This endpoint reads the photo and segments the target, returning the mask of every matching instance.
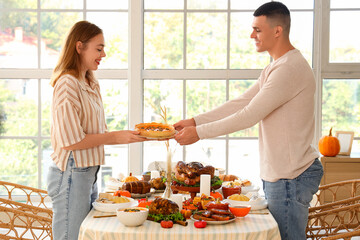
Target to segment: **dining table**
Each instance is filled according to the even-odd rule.
[[[195,228],[193,220],[189,219],[186,227],[175,223],[172,228],[162,228],[159,223],[147,220],[142,225],[135,227],[128,227],[124,225],[115,217],[94,218],[94,216],[109,215],[109,213],[99,211],[92,209],[87,216],[81,225],[78,240],[166,240],[245,240],[281,240],[279,229],[277,224],[270,212],[266,209],[252,211],[244,217],[237,217],[234,221],[224,224],[209,224],[204,228]]]

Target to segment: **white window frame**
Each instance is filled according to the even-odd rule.
[[[186,69],[168,70],[154,70],[144,69],[143,49],[144,43],[143,35],[144,23],[144,5],[143,0],[128,0],[129,37],[128,42],[129,50],[128,69],[122,70],[99,70],[95,73],[98,78],[115,79],[128,79],[129,87],[129,130],[136,124],[143,121],[143,83],[144,79],[180,79],[186,81],[186,79],[225,79],[227,83],[227,90],[229,86],[229,80],[236,79],[257,79],[260,74],[261,70],[241,70],[229,69],[229,56],[227,56],[227,69],[215,70],[190,70]],[[313,69],[317,84],[315,100],[315,111],[316,117],[314,144],[321,138],[321,115],[322,85],[323,79],[333,78],[348,79],[360,79],[360,63],[329,63],[330,0],[314,0],[314,26]],[[38,183],[41,187],[41,165],[42,161],[41,142],[50,136],[41,136],[41,79],[49,79],[52,73],[52,69],[6,69],[0,68],[0,78],[5,79],[38,79],[39,82],[38,87],[39,94],[38,99],[39,106],[38,111],[38,135],[33,137],[5,136],[0,136],[0,139],[36,139],[38,144]],[[138,173],[143,172],[143,143],[129,144],[129,156],[128,160],[129,172]],[[103,12],[103,10],[85,10],[85,8],[76,11],[82,12],[86,20],[86,12]],[[39,12],[44,11],[38,8],[29,11]],[[38,46],[38,53],[41,57],[41,48]],[[38,38],[40,38],[40,28],[38,28]],[[230,138],[227,135],[225,138],[228,143]],[[15,11],[28,11],[28,9],[21,10],[17,9]],[[40,14],[38,14],[38,20],[40,23]],[[38,66],[40,66],[40,57],[38,61]],[[231,22],[228,21],[228,30]],[[228,155],[228,145],[227,146],[226,154]],[[40,0],[38,0],[38,6],[40,6]],[[354,139],[360,139],[356,135]],[[228,32],[228,42],[230,40]],[[184,108],[184,118],[186,117]],[[183,65],[186,66],[186,60]],[[83,1],[85,6],[86,0]]]

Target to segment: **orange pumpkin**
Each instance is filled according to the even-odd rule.
[[[144,199],[142,199],[138,200],[138,207],[142,207],[146,208],[148,205],[149,207],[152,202],[151,200],[149,201],[147,197]]]
[[[212,191],[210,194],[210,196],[214,197],[216,199],[222,200],[223,198],[222,194],[219,192]]]
[[[129,191],[125,190],[116,190],[118,191],[114,192],[114,196],[118,196],[119,197],[123,196],[131,198],[131,193]]]
[[[320,139],[318,144],[319,150],[322,155],[331,157],[335,156],[339,153],[340,149],[340,145],[339,141],[336,137],[332,136],[332,129],[331,127],[329,134],[329,136],[324,136]]]

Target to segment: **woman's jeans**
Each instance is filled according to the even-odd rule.
[[[99,168],[99,166],[80,168],[76,168],[72,154],[70,154],[66,170],[63,173],[54,163],[50,166],[48,176],[48,193],[52,200],[53,216],[53,221],[52,225],[53,229],[53,240],[74,240],[78,239],[79,230],[82,222],[92,208],[92,203],[97,197],[98,193],[96,181],[97,180],[96,176]]]
[[[314,163],[300,175],[294,179],[281,179],[275,182],[263,181],[263,187],[268,203],[268,207],[278,224],[282,240],[299,240],[297,239],[306,240],[306,229],[308,217],[308,209],[313,196],[317,192],[323,173],[323,168],[319,159],[315,159]]]

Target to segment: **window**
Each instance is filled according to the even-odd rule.
[[[250,35],[253,11],[267,0],[172,0],[109,0],[100,2],[95,0],[66,0],[62,1],[38,0],[0,0],[0,118],[4,123],[0,129],[0,173],[2,180],[45,188],[47,171],[52,151],[50,140],[50,110],[52,91],[49,82],[53,68],[57,62],[62,43],[70,27],[77,21],[84,19],[95,23],[104,30],[107,57],[102,62],[96,75],[100,82],[106,117],[109,130],[133,129],[138,122],[161,121],[160,108],[166,106],[168,113],[168,122],[173,123],[211,109],[241,94],[255,82],[263,68],[272,61],[267,53],[257,53]],[[292,22],[290,37],[292,44],[301,51],[313,69],[317,81],[316,104],[316,132],[314,143],[332,127],[336,130],[355,131],[353,152],[360,152],[359,109],[360,50],[355,31],[351,31],[351,23],[359,21],[360,5],[356,0],[306,0],[302,1],[282,0],[291,10]],[[256,124],[251,128],[224,136],[200,141],[194,145],[183,147],[170,140],[171,146],[176,150],[173,160],[202,161],[227,170],[228,174],[236,174],[243,178],[253,178],[258,175],[258,128]],[[141,174],[153,161],[166,161],[166,148],[163,142],[152,141],[140,144],[105,146],[106,164],[100,169],[101,188],[110,176],[118,177],[121,172],[126,175],[130,172]],[[253,180],[260,185],[260,179]]]

